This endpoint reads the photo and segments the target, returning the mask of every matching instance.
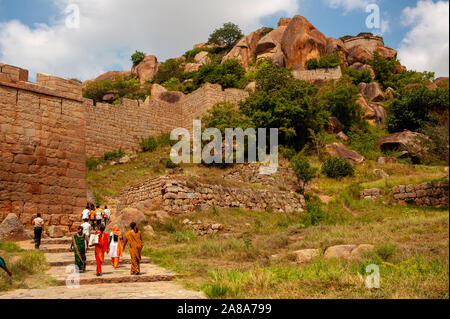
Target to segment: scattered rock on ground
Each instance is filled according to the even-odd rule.
[[[373,172],[374,176],[379,177],[385,179],[389,179],[390,176],[383,170],[381,169],[375,169]]]
[[[3,221],[0,225],[0,241],[18,241],[27,240],[31,238],[31,237],[25,230],[17,215],[13,214],[9,214]]]
[[[336,138],[341,141],[345,142],[349,141],[349,137],[342,131],[340,132],[336,135]]]
[[[66,232],[60,228],[54,225],[53,225],[48,228],[50,238],[63,238],[66,234]]]
[[[374,250],[375,247],[372,245],[368,245],[362,244],[364,245],[342,245],[329,247],[325,252],[324,257],[325,259],[334,258],[341,258],[345,259],[350,260],[356,259],[362,257],[363,253]]]
[[[297,263],[306,263],[311,261],[311,260],[320,256],[320,250],[318,249],[303,249],[305,250],[301,250],[293,252],[294,255],[296,255],[296,259]]]

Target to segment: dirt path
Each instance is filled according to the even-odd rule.
[[[73,253],[69,250],[71,238],[43,240],[41,248],[50,266],[47,274],[56,280],[59,286],[45,289],[29,290],[17,290],[0,295],[0,299],[103,299],[194,299],[205,298],[203,294],[199,292],[187,290],[172,281],[177,278],[175,274],[151,263],[148,258],[143,258],[141,266],[141,276],[130,276],[130,256],[125,254],[121,259],[121,264],[118,270],[113,268],[107,255],[103,268],[103,276],[97,278],[94,252],[91,248],[87,253],[87,272],[80,274],[73,273],[73,266],[74,258]],[[34,249],[34,244],[30,242],[22,242],[18,244],[24,249],[29,250]]]

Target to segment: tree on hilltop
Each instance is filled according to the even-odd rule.
[[[136,51],[131,57],[132,63],[133,61],[133,66],[136,66],[145,58],[146,54],[142,52],[136,50]]]
[[[213,44],[229,46],[233,44],[238,40],[244,36],[239,26],[233,23],[229,22],[224,24],[222,28],[216,29],[210,36],[208,42]]]

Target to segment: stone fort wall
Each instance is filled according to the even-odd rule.
[[[342,76],[342,72],[340,66],[334,68],[319,69],[311,70],[298,70],[292,71],[293,76],[297,79],[309,82],[339,80]]]
[[[124,99],[123,104],[115,105],[98,103],[94,105],[93,101],[82,97],[82,85],[78,82],[38,73],[36,83],[28,82],[28,71],[20,68],[0,63],[0,222],[10,213],[16,213],[24,224],[30,224],[35,215],[39,212],[43,214],[48,224],[61,225],[73,231],[79,224],[80,214],[86,203],[86,157],[101,157],[104,153],[121,148],[126,151],[138,150],[141,139],[182,127],[192,131],[192,120],[198,118],[216,103],[224,101],[235,103],[248,97],[248,91],[230,89],[224,90],[218,85],[205,84],[202,88],[184,97],[175,104],[149,98],[144,102]]]
[[[15,213],[24,224],[29,224],[38,212],[43,213],[45,219],[49,224],[62,225],[70,228],[75,220],[74,216],[79,214],[86,203],[86,185],[84,104],[81,98],[81,84],[38,73],[36,84],[28,82],[28,71],[11,66],[1,65],[0,76],[0,222],[10,213]]]

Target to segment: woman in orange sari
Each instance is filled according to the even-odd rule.
[[[123,248],[124,250],[128,242],[130,245],[131,269],[131,275],[140,275],[140,271],[141,253],[143,247],[143,243],[141,233],[137,228],[136,223],[132,222],[130,225],[131,230],[126,233]]]
[[[109,241],[108,245],[109,247],[109,251],[112,261],[112,265],[113,265],[116,270],[119,266],[120,257],[122,256],[122,247],[120,237],[121,237],[121,233],[119,229],[118,225],[114,225],[111,232]]]
[[[104,233],[105,229],[105,225],[101,225],[100,230],[95,233],[99,238],[98,244],[95,244],[95,255],[97,267],[97,276],[101,276],[102,274],[102,264],[104,261],[104,255],[108,248],[108,238],[107,234]]]

